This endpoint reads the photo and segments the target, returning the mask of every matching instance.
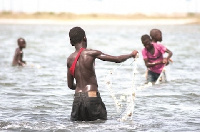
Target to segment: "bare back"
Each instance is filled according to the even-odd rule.
[[[86,49],[82,51],[78,60],[75,69],[75,73],[73,78],[73,76],[70,72],[70,68],[77,55],[79,51],[80,50],[77,50],[68,57],[67,64],[68,69],[67,72],[68,86],[69,88],[74,90],[75,88],[75,92],[81,92],[94,91],[98,91],[98,87],[95,70],[94,65],[95,59],[97,58],[103,61],[106,61],[118,63],[124,62],[126,60],[130,58],[135,57],[138,52],[137,51],[133,51],[132,53],[124,55],[116,56],[114,56],[102,53],[101,51],[95,50]],[[74,77],[76,81],[76,85],[74,82]]]
[[[86,49],[80,54],[80,56],[78,60],[75,68],[75,72],[74,77],[76,81],[76,92],[96,91],[98,91],[98,86],[95,72],[94,63],[97,55],[99,54],[98,51]],[[68,69],[68,84],[71,82],[69,81],[74,82],[71,80],[74,80],[72,75],[70,74],[69,69],[71,66],[75,58],[78,53],[78,51],[77,51],[73,53],[68,57],[67,63]]]

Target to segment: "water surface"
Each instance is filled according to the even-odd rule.
[[[108,62],[96,61],[96,71],[99,84],[99,90],[108,112],[108,121],[80,122],[70,122],[70,116],[74,92],[67,87],[66,70],[66,59],[74,49],[69,43],[68,33],[71,28],[78,25],[69,24],[57,25],[50,24],[42,25],[38,24],[34,25],[27,24],[1,24],[0,29],[0,93],[0,131],[78,131],[102,131],[100,132],[120,131],[200,131],[200,92],[199,88],[200,80],[200,72],[199,68],[200,60],[200,25],[137,25],[127,24],[129,25],[111,24],[106,25],[98,24],[79,24],[85,30],[88,40],[88,48],[97,49],[109,54],[116,55],[129,53],[134,49],[141,51],[143,47],[139,38],[144,34],[148,34],[151,28],[159,28],[163,33],[163,44],[174,53],[172,58],[174,63],[170,65],[168,82],[144,89],[136,92],[135,106],[132,120],[121,122],[117,121],[118,117],[114,103],[108,91],[104,80],[109,70],[120,65]],[[11,65],[17,43],[18,37],[24,37],[27,42],[27,46],[24,50],[24,59],[30,65],[26,67],[12,67]],[[125,82],[130,82],[132,75],[131,64],[133,60],[130,60],[122,65],[120,77],[123,81],[114,80],[113,89],[121,92],[125,87]],[[140,58],[137,60],[138,70],[137,86],[144,84],[145,80],[144,75],[146,69],[140,52]]]

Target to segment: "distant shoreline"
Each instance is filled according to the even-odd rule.
[[[154,24],[161,25],[172,25],[189,24],[200,24],[196,19],[133,19],[135,20],[123,19],[124,20],[120,19],[82,19],[70,20],[66,20],[42,19],[4,19],[0,18],[0,24],[80,24],[97,25],[122,25],[120,24],[127,25],[156,25]]]
[[[113,24],[117,24],[142,25],[146,24],[144,25],[159,24],[157,25],[167,24],[171,25],[172,24],[200,24],[200,19],[199,15],[195,16],[189,16],[182,14],[170,16],[164,15],[147,16],[142,14],[132,14],[126,15],[106,14],[82,14],[62,13],[58,14],[52,13],[42,13],[40,12],[32,14],[21,13],[1,12],[0,15],[0,24]]]

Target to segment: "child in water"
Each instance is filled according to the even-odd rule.
[[[12,64],[12,66],[25,66],[26,64],[25,60],[24,62],[23,59],[23,50],[22,52],[23,48],[26,48],[26,42],[24,38],[20,38],[17,40],[18,46],[18,48],[16,48],[15,53]]]
[[[80,27],[74,27],[70,30],[69,34],[70,40],[71,45],[74,46],[75,51],[68,57],[67,62],[67,77],[68,87],[73,90],[75,90],[74,99],[72,107],[71,118],[72,121],[93,121],[99,119],[103,120],[107,120],[107,111],[105,105],[102,100],[98,88],[98,83],[96,78],[96,74],[94,64],[96,59],[98,59],[104,61],[120,63],[125,61],[128,59],[135,58],[138,52],[138,51],[135,50],[128,54],[116,56],[109,55],[102,52],[98,50],[91,49],[87,49],[87,39],[85,31]]]
[[[161,42],[162,40],[162,32],[158,29],[152,29],[150,32],[150,36],[146,34],[141,37],[141,40],[144,46],[143,50],[142,48],[142,53],[145,64],[148,70],[147,79],[147,83],[150,82],[154,84],[156,82],[160,75],[163,70],[164,66],[168,64],[173,53],[167,48],[164,45],[157,43],[158,41]],[[168,55],[165,59],[163,55],[165,53],[168,53]]]

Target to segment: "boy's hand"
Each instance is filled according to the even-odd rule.
[[[163,63],[166,64],[168,63],[168,59],[164,58],[163,59]]]
[[[163,61],[164,64],[168,65],[170,61],[171,62],[174,62],[170,59],[164,58]]]
[[[22,66],[26,66],[26,64],[24,63],[22,63]]]
[[[134,50],[132,53],[132,57],[135,58],[137,56],[138,52],[139,51]]]

